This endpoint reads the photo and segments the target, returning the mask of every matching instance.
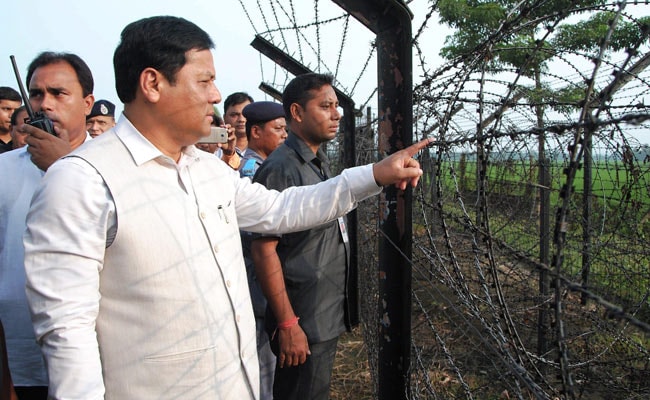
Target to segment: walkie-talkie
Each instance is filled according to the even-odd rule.
[[[32,108],[22,82],[14,56],[10,54],[10,57],[17,81],[28,116],[26,123],[56,136],[53,123],[43,112],[34,112]]]

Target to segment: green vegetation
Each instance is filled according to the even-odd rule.
[[[650,234],[650,171],[640,171],[620,161],[597,161],[593,167],[593,191],[592,201],[594,213],[590,243],[591,263],[589,277],[589,286],[624,304],[640,304],[650,285],[650,250],[646,244]],[[515,162],[496,162],[489,165],[487,170],[490,235],[511,247],[529,255],[533,259],[537,259],[540,239],[537,200],[539,188],[537,184],[537,165],[533,162],[521,161]],[[476,162],[468,162],[462,157],[457,161],[448,161],[441,164],[439,177],[443,194],[448,201],[443,201],[445,214],[455,216],[462,222],[462,211],[453,205],[458,195],[464,200],[469,219],[476,222]],[[584,169],[579,169],[575,178],[566,243],[563,252],[562,275],[575,282],[582,282],[583,254],[582,195],[584,184]],[[563,163],[554,163],[551,167],[551,213],[550,217],[551,249],[556,210],[560,205],[560,191],[566,180]],[[644,309],[650,307],[646,299]]]
[[[595,163],[592,169],[592,194],[595,199],[612,203],[628,202],[632,201],[640,205],[650,206],[650,169],[641,171],[637,168],[630,168],[621,161],[600,161]],[[489,189],[492,193],[502,193],[517,196],[523,196],[531,193],[530,187],[537,187],[537,163],[525,160],[515,162],[496,162],[488,164],[487,177]],[[460,187],[463,191],[476,191],[477,162],[464,162],[460,160],[451,162],[443,162],[440,168],[440,177],[443,187],[452,188],[454,184],[452,177],[453,170]],[[557,205],[560,190],[566,181],[567,177],[564,173],[565,165],[561,163],[553,163],[550,167],[551,183],[551,201],[553,206]],[[577,169],[573,185],[573,191],[576,195],[584,192],[584,168]]]

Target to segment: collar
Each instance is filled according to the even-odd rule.
[[[174,160],[164,154],[141,134],[132,124],[123,113],[119,118],[118,122],[114,128],[115,132],[118,137],[125,145],[133,158],[134,162],[139,166],[149,161],[161,158],[172,161],[176,165]],[[182,150],[181,158],[178,163],[180,165],[190,163],[199,158],[199,150],[192,146],[188,146]]]
[[[287,138],[284,143],[286,145],[295,151],[298,156],[306,163],[311,161],[316,158],[320,159],[322,165],[328,165],[329,161],[326,154],[320,145],[316,154],[315,154],[304,141],[304,140],[290,131]]]
[[[254,159],[260,163],[262,163],[264,160],[260,155],[249,147],[243,152],[242,157],[242,158],[249,159]]]

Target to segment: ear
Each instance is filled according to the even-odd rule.
[[[94,95],[93,94],[89,94],[84,98],[84,102],[85,114],[87,116],[90,114],[95,101]]]
[[[293,121],[302,122],[302,120],[303,108],[297,103],[292,103],[290,107],[290,111],[292,118]]]
[[[250,131],[251,138],[255,138],[258,139],[261,137],[260,132],[260,127],[257,125],[252,125],[251,128],[251,133]]]
[[[149,67],[141,71],[139,82],[139,88],[142,93],[144,97],[148,102],[155,103],[159,102],[160,96],[160,92],[165,82],[164,78],[160,72],[153,68]]]

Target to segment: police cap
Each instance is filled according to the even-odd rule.
[[[280,117],[285,117],[283,106],[279,103],[267,101],[259,101],[248,104],[241,112],[248,122],[253,123],[261,123],[273,120]]]
[[[110,116],[114,117],[115,109],[115,105],[109,101],[105,100],[96,100],[92,108],[91,113],[85,119],[89,119],[96,116]]]

